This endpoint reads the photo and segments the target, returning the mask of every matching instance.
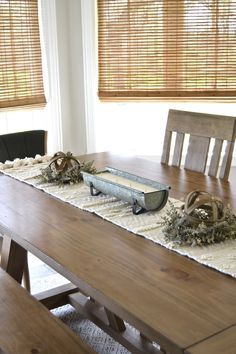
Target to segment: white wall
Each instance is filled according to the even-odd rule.
[[[102,103],[98,105],[99,112],[96,116],[96,147],[98,151],[102,151],[111,149],[117,152],[120,151],[141,155],[154,155],[161,156],[165,129],[169,108],[217,114],[231,115],[236,116],[236,103],[221,103],[173,102],[163,103],[151,102],[143,103],[139,103]],[[236,148],[234,154],[236,157]]]

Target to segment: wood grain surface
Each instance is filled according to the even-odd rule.
[[[37,301],[11,277],[0,268],[0,353],[7,354],[58,354],[95,353],[85,343],[47,310],[44,306]]]
[[[211,337],[204,341],[195,345],[187,350],[186,349],[186,354],[220,354],[235,354],[236,350],[236,326],[233,326],[229,328],[212,337]]]

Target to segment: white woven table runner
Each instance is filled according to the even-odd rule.
[[[34,159],[15,160],[14,163],[10,162],[3,164],[0,163],[0,170],[5,174],[25,182],[74,206],[87,211],[95,213],[104,219],[113,223],[135,234],[146,238],[167,248],[189,257],[202,264],[206,265],[226,274],[236,277],[236,240],[225,241],[225,242],[204,247],[178,246],[166,241],[162,233],[161,218],[165,213],[168,205],[158,212],[153,211],[138,215],[133,215],[131,206],[127,203],[110,196],[103,195],[95,196],[91,196],[89,188],[82,182],[77,184],[60,186],[49,183],[43,183],[39,177],[42,168],[45,168],[48,164],[50,157],[46,156],[42,157],[38,156]],[[175,206],[179,206],[184,203],[172,198],[171,199]]]

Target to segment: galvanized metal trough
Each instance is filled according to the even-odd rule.
[[[170,186],[132,174],[110,167],[104,168],[106,169],[95,174],[91,174],[86,172],[82,172],[84,182],[90,189],[91,195],[95,196],[101,193],[114,196],[131,204],[133,213],[137,215],[143,212],[153,210],[161,210],[165,205],[168,199]]]

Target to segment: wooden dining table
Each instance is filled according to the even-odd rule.
[[[199,263],[142,237],[136,235],[92,213],[84,211],[60,200],[38,189],[4,174],[0,174],[0,230],[4,235],[1,266],[19,282],[21,282],[26,254],[30,252],[68,279],[70,283],[35,296],[50,309],[69,302],[82,314],[87,317],[125,346],[133,353],[168,353],[172,354],[196,353],[190,349],[204,341],[224,338],[224,333],[235,333],[227,330],[236,325],[236,279]],[[196,189],[207,191],[219,197],[236,212],[236,184],[207,176],[135,157],[106,152],[81,156],[79,160],[92,161],[99,171],[107,165],[172,186],[169,193],[171,197],[183,200],[187,193]],[[230,342],[236,354],[236,340],[232,337]]]

